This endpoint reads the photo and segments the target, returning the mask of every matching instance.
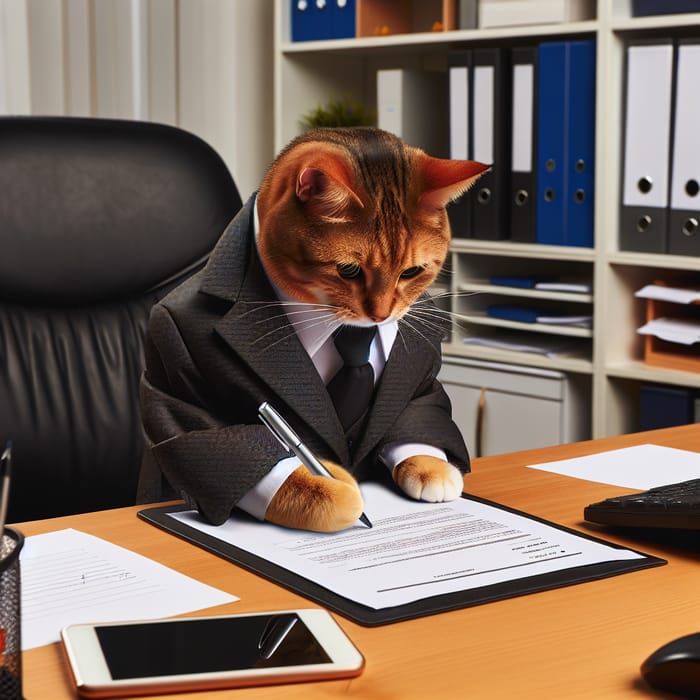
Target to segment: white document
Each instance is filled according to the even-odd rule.
[[[662,285],[655,285],[651,284],[646,286],[635,292],[635,297],[666,301],[681,304],[700,303],[700,290],[694,289],[669,287]]]
[[[415,502],[379,484],[366,483],[361,486],[364,499],[364,509],[373,524],[371,529],[359,525],[339,533],[321,534],[293,530],[234,516],[221,526],[206,525],[194,510],[169,515],[198,530],[249,552],[318,584],[339,595],[373,609],[382,609],[412,602],[436,595],[468,590],[527,577],[600,562],[640,559],[642,555],[596,542],[502,509],[466,499],[436,504]]]
[[[660,339],[670,342],[685,345],[692,345],[700,341],[700,321],[692,319],[678,319],[662,317],[650,321],[643,326],[637,329],[638,333],[644,335],[652,335]]]
[[[539,464],[527,465],[531,468],[563,475],[622,487],[645,490],[664,485],[700,478],[700,453],[650,444],[643,444],[604,452],[587,456]]]
[[[60,631],[66,624],[114,621],[165,617],[236,601],[236,597],[201,583],[140,555],[101,539],[72,529],[67,529],[26,538],[20,557],[21,577],[22,650],[59,641]]]

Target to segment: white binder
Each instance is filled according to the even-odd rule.
[[[656,40],[652,42],[632,43],[627,47],[627,64],[625,93],[624,154],[621,213],[620,218],[620,248],[627,250],[661,253],[667,252],[668,187],[674,48],[671,40]]]
[[[700,66],[700,42],[688,40],[679,42],[676,75],[676,94],[670,199],[668,252],[673,254],[700,255]]]

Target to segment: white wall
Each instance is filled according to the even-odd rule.
[[[256,188],[273,154],[272,56],[273,0],[0,0],[0,114],[74,115],[151,120],[180,126],[201,136],[218,151],[229,167],[244,199]]]

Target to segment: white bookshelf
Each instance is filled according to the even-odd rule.
[[[645,321],[645,303],[633,293],[645,284],[679,273],[700,271],[700,257],[629,253],[618,249],[618,213],[620,194],[622,99],[624,43],[628,38],[663,36],[699,36],[700,13],[632,18],[629,0],[598,0],[596,19],[574,23],[432,33],[420,33],[328,41],[290,42],[289,0],[276,0],[274,67],[274,130],[276,151],[300,132],[299,117],[327,99],[347,95],[376,109],[376,70],[383,68],[446,69],[449,51],[486,45],[512,46],[559,38],[595,37],[597,47],[595,233],[595,248],[588,249],[456,238],[451,249],[446,283],[453,295],[451,310],[482,326],[484,317],[461,306],[467,295],[497,297],[505,292],[491,288],[486,281],[495,272],[511,269],[525,275],[532,271],[588,278],[593,285],[591,294],[534,293],[530,290],[518,291],[510,296],[533,296],[554,302],[564,301],[573,309],[587,309],[593,316],[593,329],[546,328],[547,332],[575,337],[581,343],[580,352],[554,357],[463,344],[461,331],[457,328],[443,348],[444,355],[540,368],[566,373],[588,389],[591,437],[606,437],[636,430],[639,384],[653,382],[700,388],[700,373],[653,367],[643,362],[643,339],[635,331]],[[494,325],[513,330],[512,321]]]

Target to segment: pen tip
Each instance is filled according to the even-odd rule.
[[[368,518],[363,512],[360,517],[361,522],[363,522],[368,528],[372,528],[373,526],[369,519]]]

